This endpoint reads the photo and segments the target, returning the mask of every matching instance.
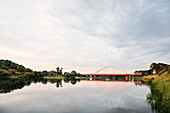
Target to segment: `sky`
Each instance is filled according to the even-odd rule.
[[[63,67],[65,71],[75,70],[82,73],[91,73],[95,72],[101,68],[107,66],[115,66],[123,68],[131,72],[140,69],[148,69],[150,64],[153,62],[157,62],[170,63],[170,0],[0,0],[0,59],[8,59],[25,66],[34,70],[55,70],[56,67]]]

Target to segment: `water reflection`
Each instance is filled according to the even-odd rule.
[[[130,83],[134,83],[136,85],[142,85],[142,82],[139,80],[128,79],[128,80],[123,79],[119,79],[115,80],[110,79],[106,78],[108,79],[91,78],[75,79],[69,79],[67,78],[63,80],[61,79],[51,79],[39,78],[25,79],[21,78],[23,79],[12,78],[14,79],[8,78],[1,78],[0,81],[0,93],[9,93],[14,90],[18,89],[22,89],[24,86],[28,86],[32,84],[30,83],[38,83],[47,84],[48,82],[52,84],[55,84],[56,82],[56,87],[59,88],[59,87],[63,87],[62,82],[67,83],[72,83],[70,84],[74,85],[78,82],[83,81],[95,82],[98,86],[108,90],[113,90],[125,87]],[[117,84],[118,82],[120,86],[117,86],[116,82]]]
[[[151,108],[146,102],[146,94],[150,92],[148,86],[144,85],[139,81],[136,80],[112,79],[105,78],[101,79],[95,79],[85,78],[81,80],[79,79],[53,79],[38,78],[34,79],[0,79],[0,112],[7,113],[54,113],[54,112],[59,113],[118,113],[152,113]],[[116,90],[107,90],[106,88],[120,87],[121,85],[122,87]],[[125,88],[123,84],[127,84]],[[23,90],[16,90],[21,89]]]

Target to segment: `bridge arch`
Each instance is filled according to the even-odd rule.
[[[119,72],[120,70],[119,75],[121,71],[121,75],[122,74],[128,74],[128,71],[120,67],[114,66],[106,66],[108,67],[104,67],[100,69],[95,73],[98,74],[99,74],[103,72],[108,69],[111,69],[107,72],[104,72],[109,74],[109,72],[113,73],[113,71],[117,71],[118,70]],[[117,72],[116,74],[118,74]]]

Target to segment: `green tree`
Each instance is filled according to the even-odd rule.
[[[62,69],[61,67],[60,72],[59,74],[62,75],[62,71],[63,67]]]
[[[77,76],[80,76],[78,77],[83,76],[79,73],[77,73]]]
[[[66,72],[65,71],[64,76],[69,77],[70,75],[70,73],[69,72]]]
[[[31,72],[25,72],[24,75],[28,77],[32,77],[33,75],[33,73]]]
[[[20,72],[23,72],[25,68],[24,66],[20,65],[9,60],[0,60],[0,68],[3,69],[7,70],[10,69],[14,69]]]
[[[158,66],[154,61],[150,66],[151,69],[156,69]]]
[[[71,76],[76,76],[77,74],[77,72],[73,70],[72,72],[71,70]]]
[[[13,75],[11,73],[5,70],[1,69],[0,70],[0,77],[7,77]]]
[[[29,68],[25,68],[25,72],[31,72],[34,71]]]
[[[13,74],[15,74],[17,71],[14,69],[9,69],[7,70]]]
[[[56,69],[58,75],[60,72],[60,68],[58,67]]]
[[[42,72],[42,76],[47,76],[48,74],[49,73],[45,70],[43,71]]]

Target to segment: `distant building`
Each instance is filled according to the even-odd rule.
[[[154,68],[153,73],[154,74],[156,74],[156,70]]]

